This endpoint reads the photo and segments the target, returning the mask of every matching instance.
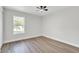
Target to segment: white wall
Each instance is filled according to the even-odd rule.
[[[42,17],[30,14],[17,11],[6,9],[4,9],[4,19],[3,23],[4,21],[4,27],[3,25],[4,29],[4,43],[6,42],[20,40],[18,39],[33,37],[38,36],[42,36],[40,35],[46,36],[52,38],[57,38],[55,39],[69,44],[74,45],[79,47],[79,7],[70,7],[72,8],[68,8],[52,14],[48,15]],[[13,21],[12,16],[24,16],[26,20],[26,22],[25,20],[26,24],[25,28],[26,30],[24,34],[18,35],[13,35],[12,32],[13,34],[12,29],[12,25],[13,27],[12,22]]]
[[[0,49],[2,45],[3,35],[3,20],[2,18],[3,14],[3,10],[1,6],[0,9]]]
[[[40,30],[41,26],[41,17],[39,16],[26,13],[21,12],[8,9],[4,9],[4,43],[8,42],[13,41],[19,40],[25,38],[23,39],[31,37],[41,36],[41,28]],[[24,34],[14,35],[13,34],[13,30],[12,32],[13,28],[13,24],[12,26],[13,20],[13,16],[20,16],[25,17],[25,24],[26,22],[25,27],[25,33]]]
[[[78,46],[79,48],[79,7],[72,7],[62,10],[59,12],[53,14],[47,15],[43,17],[43,35],[48,37],[53,38],[53,37],[60,41],[73,45]]]

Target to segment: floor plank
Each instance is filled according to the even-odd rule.
[[[42,37],[33,38],[20,41],[8,43],[3,45],[1,51],[3,53],[79,53],[79,48],[75,47],[71,45],[66,44],[55,40],[51,39],[41,36]]]

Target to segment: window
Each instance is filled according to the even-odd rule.
[[[24,27],[25,23],[24,25],[25,18],[23,17],[21,17],[13,16],[13,34],[19,34],[24,33]]]

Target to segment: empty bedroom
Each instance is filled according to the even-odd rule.
[[[79,6],[0,6],[0,52],[3,53],[79,53]]]

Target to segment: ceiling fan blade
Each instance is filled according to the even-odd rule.
[[[48,11],[48,9],[43,9],[46,11]]]
[[[39,9],[41,8],[37,7],[35,7]]]
[[[43,9],[43,6],[40,6],[41,9]]]
[[[46,6],[42,7],[44,8],[48,7]]]

